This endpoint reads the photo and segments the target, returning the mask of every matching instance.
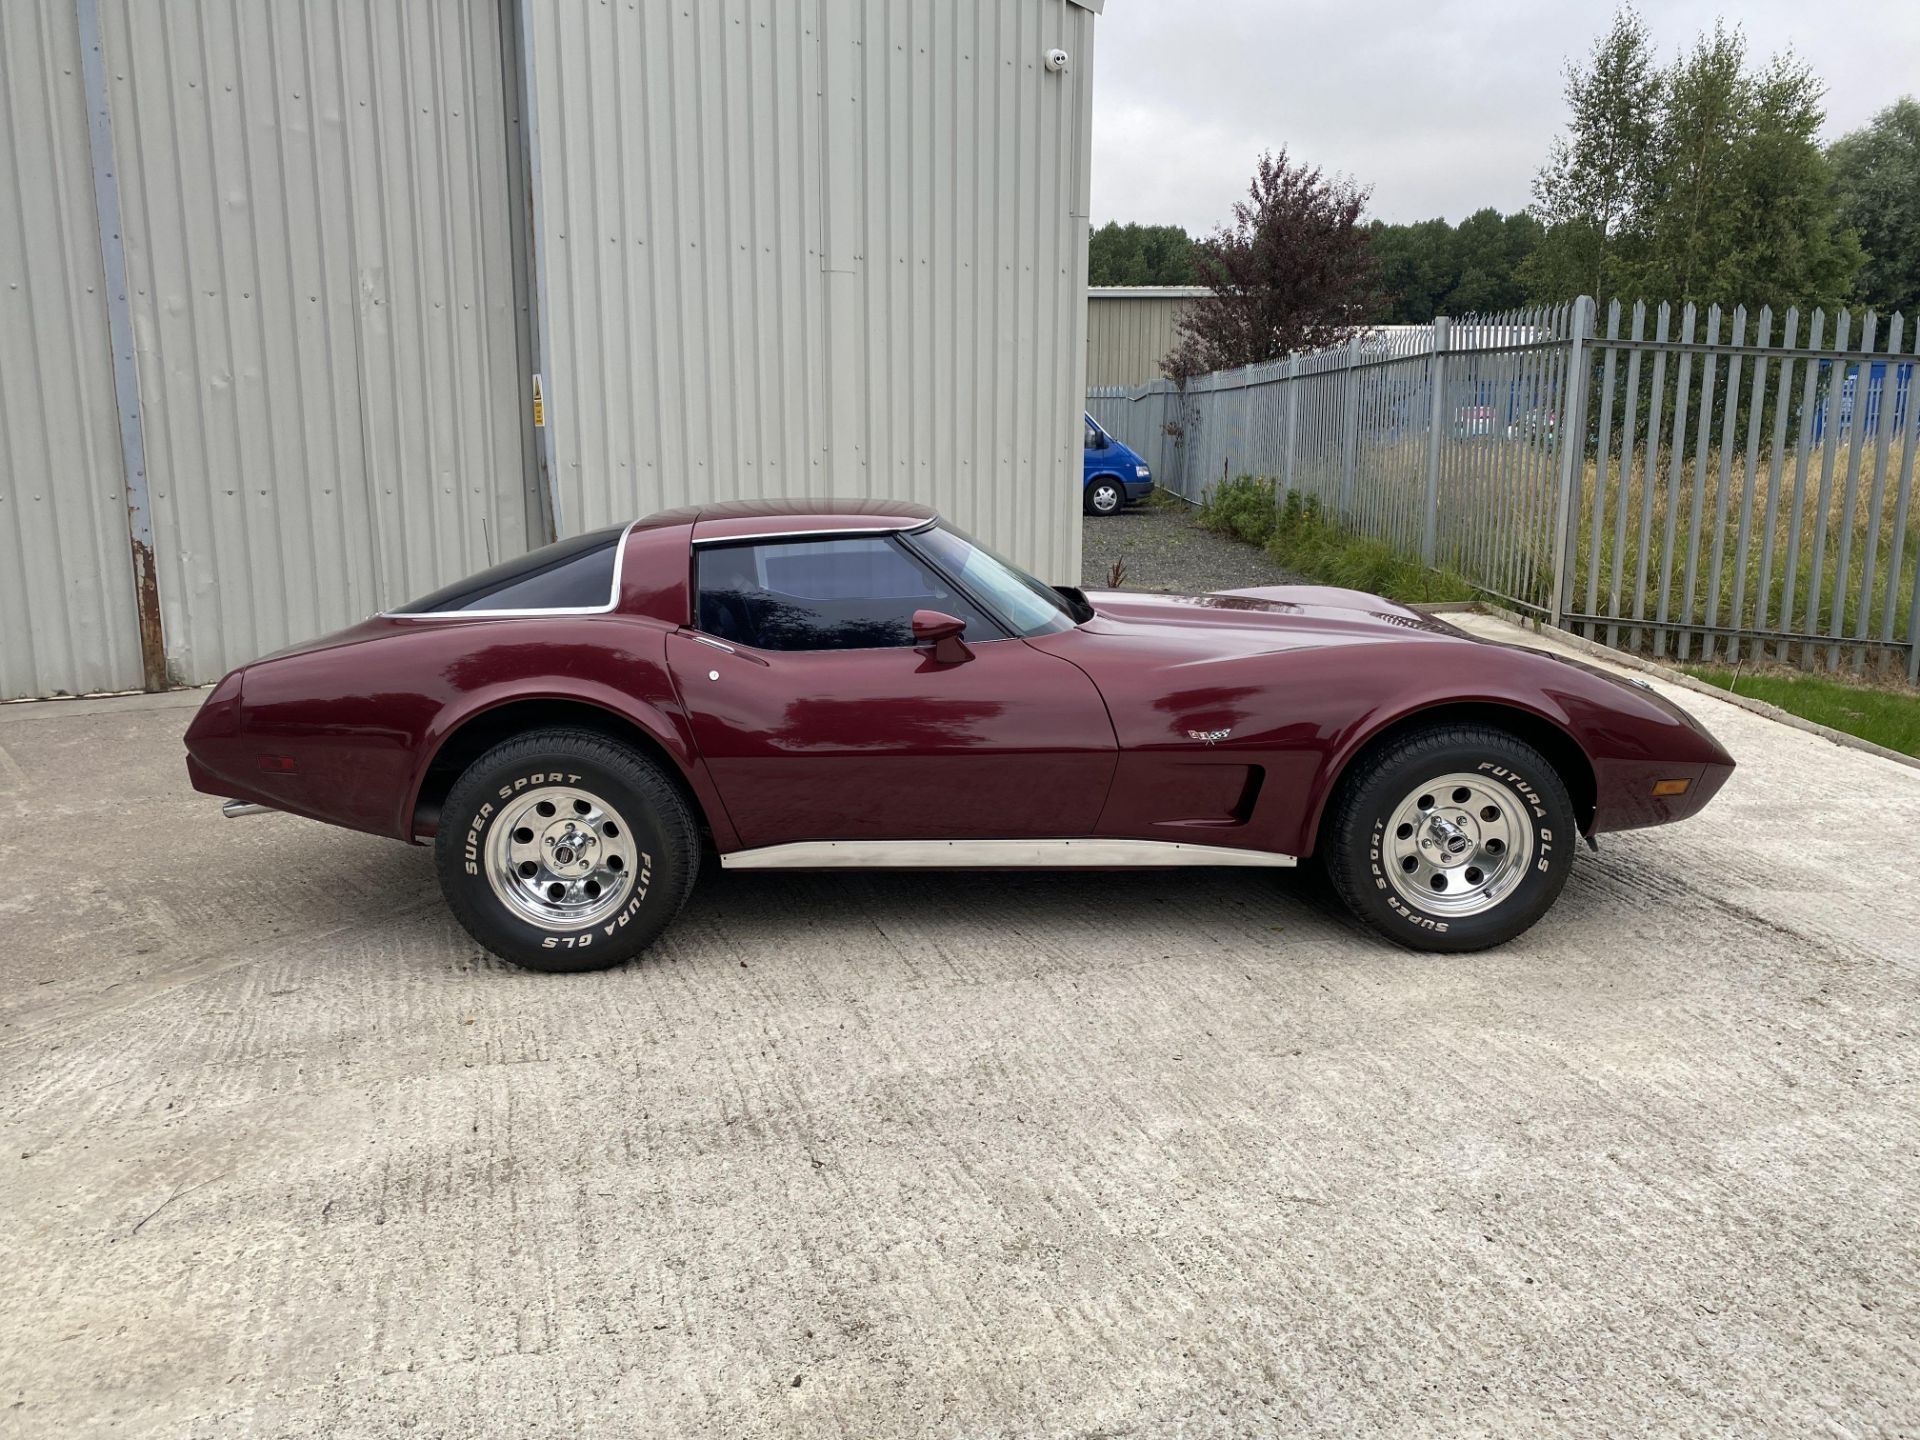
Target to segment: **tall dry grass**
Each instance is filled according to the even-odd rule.
[[[1603,477],[1591,454],[1584,459],[1571,516],[1574,555],[1563,607],[1592,638],[1650,654],[1692,660],[1770,657],[1806,664],[1901,672],[1912,641],[1920,535],[1920,440],[1912,429],[1890,437],[1883,458],[1877,436],[1860,441],[1849,499],[1855,443],[1842,438],[1782,452],[1776,476],[1773,455],[1764,445],[1749,473],[1744,447],[1722,459],[1722,450],[1683,448],[1676,482],[1671,448],[1655,446],[1650,479],[1644,443],[1625,459],[1610,455]],[[1498,598],[1545,613],[1552,604],[1552,546],[1559,452],[1550,440],[1447,436],[1441,447],[1436,563]],[[1428,446],[1424,436],[1404,435],[1358,448],[1349,489],[1344,458],[1334,447],[1295,457],[1293,489],[1317,498],[1336,523],[1415,557],[1422,551]],[[1758,633],[1746,636],[1678,630],[1680,623]]]
[[[1669,447],[1656,449],[1649,486],[1646,449],[1638,449],[1626,467],[1610,458],[1603,480],[1592,458],[1583,463],[1570,609],[1585,613],[1591,587],[1596,614],[1629,618],[1665,614],[1670,620],[1795,636],[1910,641],[1916,576],[1920,569],[1920,506],[1913,501],[1911,459],[1897,440],[1888,446],[1883,471],[1878,443],[1870,438],[1856,449],[1847,441],[1809,450],[1803,471],[1797,451],[1783,453],[1776,477],[1772,455],[1763,450],[1749,474],[1744,452],[1730,456],[1723,479],[1721,451],[1682,457],[1676,485]],[[1619,636],[1612,624],[1586,627],[1602,639],[1621,638],[1679,658],[1753,655],[1753,646],[1725,636],[1676,634]],[[1811,662],[1825,646],[1763,641],[1766,654]],[[1887,652],[1847,646],[1841,657],[1847,665],[1884,664]],[[1605,505],[1595,546],[1595,519],[1602,497]],[[1859,463],[1848,497],[1850,465]]]

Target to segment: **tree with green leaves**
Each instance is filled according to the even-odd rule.
[[[1535,182],[1536,211],[1549,230],[1523,269],[1529,295],[1540,302],[1563,300],[1583,291],[1603,302],[1615,297],[1709,304],[1834,305],[1846,299],[1863,258],[1857,239],[1840,217],[1833,173],[1815,138],[1824,119],[1821,85],[1806,65],[1790,56],[1777,57],[1759,72],[1750,68],[1743,34],[1718,23],[1668,67],[1655,65],[1644,25],[1631,9],[1622,9],[1584,67],[1571,70],[1567,93],[1574,117]]]
[[[1828,157],[1835,173],[1842,221],[1857,232],[1868,258],[1855,284],[1858,299],[1886,313],[1899,311],[1913,321],[1920,321],[1920,102],[1905,96],[1876,115],[1870,124],[1845,136],[1831,147]]]
[[[1517,308],[1527,299],[1519,274],[1521,265],[1540,243],[1544,228],[1536,218],[1522,211],[1508,216],[1488,206],[1452,227],[1443,218],[1401,225],[1374,221],[1369,228],[1370,242],[1379,265],[1384,304],[1375,318],[1389,324],[1427,323],[1437,315],[1489,314]]]
[[[1214,293],[1197,300],[1178,322],[1176,347],[1165,359],[1166,372],[1178,381],[1196,374],[1271,360],[1290,353],[1339,344],[1367,324],[1379,307],[1378,269],[1361,216],[1370,192],[1341,176],[1327,177],[1319,167],[1289,161],[1286,149],[1260,156],[1245,200],[1234,205],[1234,220],[1194,246],[1199,281]]]
[[[1624,275],[1634,290],[1652,297],[1720,304],[1830,306],[1845,302],[1863,258],[1856,236],[1841,222],[1832,171],[1816,139],[1824,117],[1821,84],[1806,65],[1789,56],[1776,57],[1758,74],[1748,70],[1745,37],[1718,24],[1666,72],[1654,190],[1639,220],[1643,255]]]
[[[1089,286],[1188,286],[1196,283],[1192,251],[1194,242],[1182,227],[1175,225],[1145,225],[1112,221],[1091,231],[1089,247]]]
[[[1548,232],[1526,261],[1523,280],[1534,299],[1562,299],[1584,292],[1599,298],[1613,295],[1623,241],[1627,242],[1654,183],[1663,82],[1645,23],[1629,5],[1618,10],[1607,33],[1596,42],[1585,67],[1569,66],[1565,93],[1571,113],[1566,132],[1552,142],[1547,161],[1534,183],[1535,211]]]

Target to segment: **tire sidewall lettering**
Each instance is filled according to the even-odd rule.
[[[1512,768],[1491,761],[1479,763],[1478,770],[1501,782],[1518,795],[1533,815],[1537,854],[1533,869],[1535,874],[1548,874],[1552,867],[1554,831],[1548,823],[1549,815],[1543,798],[1533,785]]]
[[[1375,888],[1383,897],[1389,908],[1402,920],[1416,928],[1436,933],[1447,933],[1450,922],[1421,912],[1406,904],[1391,887],[1386,875],[1383,862],[1385,831],[1385,817],[1376,817],[1368,841],[1368,861],[1370,877]]]
[[[610,920],[602,923],[600,927],[603,933],[610,937],[637,917],[646,898],[652,879],[653,859],[648,851],[640,851],[641,862],[639,874],[635,884],[634,893],[618,914]]]
[[[517,792],[530,786],[547,785],[578,784],[582,777],[579,772],[547,771],[536,771],[499,787],[496,792],[497,798],[504,800],[512,797]]]
[[[463,843],[463,860],[465,872],[470,876],[478,877],[481,872],[479,867],[480,841],[495,807],[491,802],[481,802],[469,827]]]

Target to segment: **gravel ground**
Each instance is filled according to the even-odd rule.
[[[229,823],[184,781],[179,736],[201,694],[0,708],[0,1436],[231,1437],[974,1437],[1920,1436],[1920,891],[1912,882],[1920,773],[1652,678],[1720,735],[1742,767],[1702,817],[1581,852],[1555,912],[1507,948],[1461,957],[1408,954],[1352,928],[1291,873],[795,874],[708,871],[681,920],[644,960],[597,976],[529,975],[480,956],[440,903],[427,851],[274,815]],[[1089,529],[1159,534],[1167,522],[1142,514]],[[1524,631],[1470,616],[1486,635],[1525,643]],[[1190,569],[1190,584],[1262,578]]]
[[[1082,586],[1091,589],[1110,588],[1111,570],[1116,561],[1125,561],[1125,574],[1120,588],[1198,593],[1266,585],[1305,583],[1301,577],[1278,566],[1258,547],[1200,529],[1191,522],[1192,510],[1180,501],[1163,505],[1135,505],[1111,517],[1087,516],[1083,522]]]

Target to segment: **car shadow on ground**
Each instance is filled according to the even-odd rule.
[[[1029,946],[1058,956],[1106,954],[1117,941],[1159,932],[1167,949],[1288,947],[1305,941],[1392,949],[1352,922],[1316,867],[1079,871],[727,871],[709,854],[685,909],[656,945],[632,963],[644,967],[668,949],[685,959],[717,946],[736,958],[774,960],[797,949],[886,948],[920,941],[948,948]],[[404,954],[525,973],[482,952],[441,903],[431,848],[388,846],[386,889],[378,912],[358,917]],[[327,894],[326,868],[338,868],[343,883],[366,868],[357,846],[331,846],[313,857],[315,891]],[[341,916],[313,913],[310,934],[335,933]],[[307,928],[296,913],[271,938],[283,943]]]
[[[1226,949],[1250,955],[1337,951],[1351,958],[1405,956],[1410,953],[1353,921],[1315,862],[1292,868],[1209,868],[1028,871],[946,870],[728,871],[709,853],[686,908],[655,945],[629,966],[646,967],[668,957],[696,962],[723,955],[737,962],[918,947],[946,950],[1027,948],[1074,967],[1117,952],[1191,954]],[[246,943],[272,950],[309,943],[335,947],[374,943],[425,963],[521,975],[529,973],[489,955],[461,929],[441,899],[431,848],[362,837],[330,836],[306,849],[307,902],[288,905],[269,928]],[[1561,900],[1561,919],[1583,925],[1618,925],[1638,898],[1606,858],[1582,857]],[[264,885],[289,862],[288,845],[250,849],[236,868],[259,867]],[[1669,904],[1693,887],[1680,875],[1660,888]],[[380,886],[368,888],[369,855],[361,847],[378,850]],[[357,904],[334,904],[335,894],[354,894]],[[1550,916],[1541,931],[1560,928]]]
[[[1116,936],[1136,940],[1150,932],[1162,932],[1169,947],[1282,942],[1284,938],[1378,944],[1339,905],[1316,865],[1291,869],[1199,868],[1164,870],[731,872],[710,857],[679,924],[689,928],[723,927],[735,940],[763,941],[771,951],[803,934],[816,943],[858,943],[879,933],[890,940],[914,934],[939,943],[1031,944],[1038,949],[1103,953]]]

